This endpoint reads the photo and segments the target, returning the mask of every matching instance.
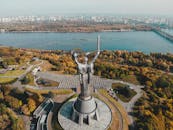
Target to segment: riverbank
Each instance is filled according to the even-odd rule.
[[[90,31],[73,31],[75,32],[71,31],[63,31],[65,32],[61,31],[63,32],[59,31],[14,31],[16,30],[10,31],[6,31],[0,32],[1,33],[89,33],[104,32],[126,32],[141,31],[151,31],[149,30],[141,30],[127,29],[116,29],[118,30],[114,29],[109,29],[111,30],[104,30]]]
[[[88,22],[56,22],[50,23],[45,22],[37,23],[32,22],[30,23],[7,23],[9,24],[4,23],[0,23],[0,32],[24,32],[22,31],[37,32],[100,32],[103,30],[129,30],[146,31],[151,31],[152,29],[151,27],[144,25],[139,24],[134,26],[135,25],[120,23],[106,23]]]

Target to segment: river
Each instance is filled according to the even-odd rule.
[[[97,35],[101,35],[101,49],[104,50],[120,50],[137,51],[141,51],[145,53],[156,52],[168,53],[167,52],[173,53],[173,43],[167,40],[162,37],[151,31],[146,32],[144,31],[133,31],[131,32],[105,32],[83,33],[54,33],[48,32],[50,33],[36,32],[24,32],[18,33],[20,32],[14,33],[0,33],[0,43],[1,45],[18,47],[23,48],[48,49],[46,50],[69,50],[77,48],[80,48],[86,51],[88,51],[95,50],[96,46],[96,41]]]

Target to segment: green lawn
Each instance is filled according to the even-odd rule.
[[[74,92],[70,89],[62,89],[48,90],[40,90],[28,88],[25,88],[25,91],[27,91],[31,93],[44,94],[49,94],[47,93],[51,92],[55,94],[63,95],[66,94],[70,94]]]
[[[27,84],[32,86],[36,85],[34,83],[34,76],[30,73],[28,73],[21,81],[22,84]]]
[[[112,85],[112,89],[116,89],[118,87],[126,87],[127,85],[120,83],[113,83]]]
[[[0,75],[1,76],[18,76],[22,75],[25,71],[26,70],[14,70],[10,71],[5,72],[7,73],[1,74]]]
[[[124,84],[118,83],[114,83],[112,86],[113,90],[116,94],[119,99],[124,102],[128,102],[137,94],[136,91],[133,90],[129,88],[129,86]]]
[[[0,78],[0,84],[3,84],[10,83],[16,80],[16,78]]]
[[[46,79],[41,78],[37,80],[37,84],[40,86],[45,87],[55,87],[59,86],[59,83],[58,82]]]

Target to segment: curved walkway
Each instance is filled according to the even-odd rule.
[[[105,96],[101,94],[98,92],[97,93],[98,95],[102,97],[113,106],[118,116],[119,121],[118,130],[123,130],[123,125],[124,121],[123,123],[123,117],[121,113],[117,107],[113,102],[112,104],[112,101]],[[115,129],[115,128],[114,127],[114,129]]]

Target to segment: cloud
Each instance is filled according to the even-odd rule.
[[[67,13],[112,13],[119,14],[117,13],[132,14],[171,14],[173,11],[172,4],[173,6],[173,1],[171,0],[0,0],[1,7],[0,10],[0,15],[13,15],[32,14],[36,14],[34,15],[41,14],[48,14]]]

